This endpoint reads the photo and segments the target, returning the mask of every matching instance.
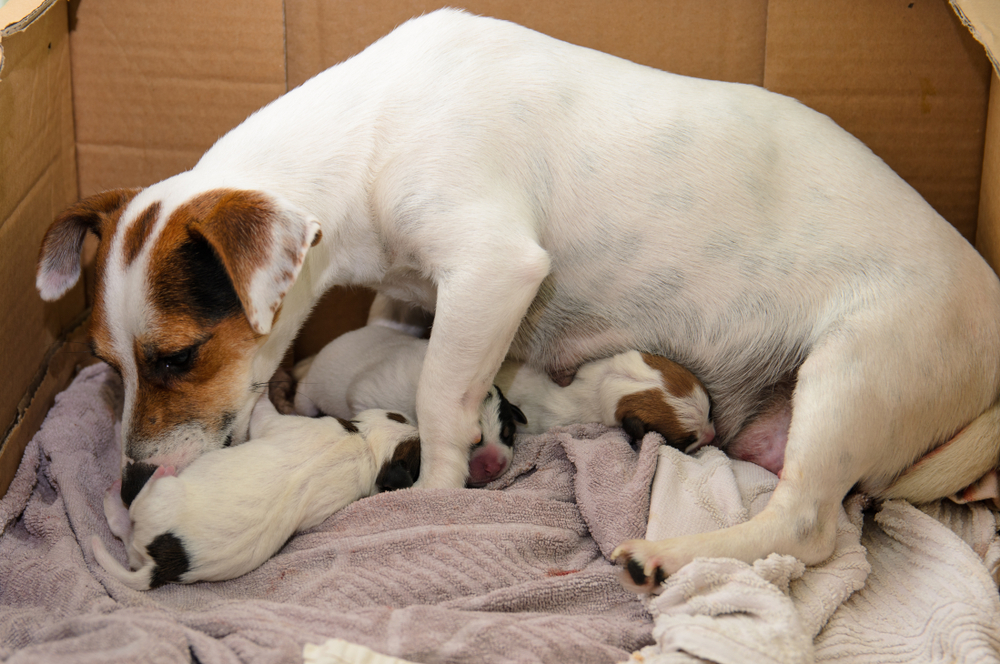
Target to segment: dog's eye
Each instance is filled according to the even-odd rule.
[[[164,371],[175,374],[182,373],[189,370],[195,355],[196,347],[192,346],[172,354],[162,356],[157,360],[158,368]]]

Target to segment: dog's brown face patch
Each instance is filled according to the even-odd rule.
[[[248,391],[249,359],[253,354],[257,338],[242,315],[230,315],[206,327],[191,317],[185,316],[162,322],[154,333],[135,339],[134,356],[138,376],[129,429],[126,433],[126,453],[132,460],[140,460],[161,452],[154,443],[165,439],[178,427],[195,423],[210,437],[216,438],[221,445],[230,434],[237,412],[243,405]]]
[[[145,209],[128,228],[125,233],[122,249],[126,267],[130,266],[144,246],[152,230],[154,224],[159,215],[160,203],[156,202]]]
[[[124,266],[114,265],[110,276],[107,272],[108,248],[103,244],[98,256],[99,281],[91,328],[94,351],[125,376],[128,412],[123,447],[127,460],[176,460],[179,467],[205,451],[223,446],[233,439],[236,420],[248,418],[253,396],[252,361],[264,338],[253,331],[242,306],[240,290],[248,291],[257,266],[268,260],[273,212],[261,194],[219,190],[200,195],[178,208],[152,233],[163,206],[155,201],[140,211],[121,236],[120,244]]]
[[[664,388],[674,396],[680,398],[692,394],[696,388],[701,385],[697,378],[688,370],[679,364],[661,356],[643,353],[642,357],[644,362],[662,375]]]

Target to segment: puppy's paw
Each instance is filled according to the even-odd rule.
[[[680,565],[671,564],[668,553],[663,551],[662,543],[645,540],[629,540],[618,546],[611,554],[611,561],[620,564],[623,568],[620,577],[624,586],[636,592],[652,594],[659,592],[662,582],[672,573],[679,569]]]

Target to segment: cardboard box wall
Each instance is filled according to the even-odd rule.
[[[559,38],[681,74],[756,84],[794,97],[827,114],[866,143],[912,185],[997,267],[1000,261],[1000,89],[983,49],[945,0],[618,0],[470,0],[458,4],[421,0],[177,0],[158,2],[111,0],[10,0],[0,11],[0,345],[4,381],[0,385],[0,495],[6,490],[26,444],[39,427],[54,397],[88,356],[84,342],[88,301],[85,282],[57,303],[42,303],[34,288],[34,264],[41,238],[55,214],[79,198],[110,188],[147,185],[190,167],[214,141],[256,109],[320,71],[356,53],[406,19],[445,4],[515,21]],[[295,355],[309,355],[337,334],[363,324],[371,294],[339,288],[326,298],[295,345]],[[987,0],[964,0],[972,18]]]

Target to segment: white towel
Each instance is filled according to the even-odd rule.
[[[633,654],[632,660],[652,664],[703,661],[740,664],[838,661],[861,662],[1000,662],[1000,607],[996,578],[1000,563],[997,515],[982,505],[955,505],[943,500],[920,510],[902,501],[888,501],[874,516],[863,512],[864,500],[857,496],[849,498],[841,512],[835,553],[822,564],[807,568],[793,557],[773,555],[752,565],[729,559],[697,559],[666,580],[662,594],[649,600],[656,643]],[[729,459],[715,448],[707,448],[692,458],[664,446],[661,451],[653,484],[647,539],[655,539],[709,531],[745,521],[765,507],[778,478],[755,465]]]

